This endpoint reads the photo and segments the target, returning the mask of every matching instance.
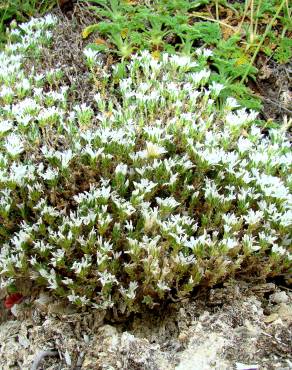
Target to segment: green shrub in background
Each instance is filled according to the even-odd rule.
[[[11,32],[12,41],[0,55],[1,106],[0,135],[0,266],[1,286],[11,290],[16,279],[32,279],[36,287],[47,287],[53,293],[78,305],[104,309],[114,307],[121,313],[140,310],[143,305],[151,307],[171,297],[184,297],[200,284],[211,286],[238,272],[263,277],[285,274],[291,266],[291,149],[286,133],[287,126],[262,131],[255,113],[239,106],[234,97],[222,98],[225,83],[212,81],[208,61],[213,52],[205,48],[197,49],[194,57],[162,53],[158,61],[147,51],[133,55],[129,61],[113,66],[111,73],[105,73],[97,51],[86,49],[85,56],[88,67],[99,86],[93,101],[81,105],[77,100],[72,112],[67,105],[68,87],[62,81],[62,70],[57,69],[38,74],[32,70],[28,77],[23,72],[22,63],[35,54],[51,36],[49,29],[57,20],[48,16],[39,20],[34,19]]]
[[[57,2],[57,0],[0,0],[0,46],[6,39],[5,35],[7,24],[8,26],[13,19],[18,22],[22,22],[29,19],[32,16],[41,15],[50,10]]]
[[[98,37],[92,47],[100,51],[112,54],[123,60],[128,58],[138,50],[149,50],[156,58],[162,52],[174,53],[178,52],[187,55],[192,55],[198,47],[211,47],[214,52],[212,57],[209,61],[213,71],[221,79],[228,81],[224,92],[226,96],[233,95],[246,107],[259,110],[261,106],[260,101],[245,85],[247,78],[256,80],[256,59],[260,51],[281,63],[287,63],[291,57],[290,39],[292,35],[291,5],[285,0],[262,0],[248,1],[232,4],[227,1],[207,0],[163,0],[134,2],[126,0],[92,0],[91,5],[92,13],[96,15],[97,23],[86,27],[83,32],[83,37],[87,38],[90,33],[97,32]]]

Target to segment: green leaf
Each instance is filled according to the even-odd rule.
[[[199,39],[200,38],[205,42],[209,44],[217,44],[221,39],[222,38],[219,24],[212,22],[198,22],[193,25],[193,31],[197,31],[199,35]]]
[[[280,40],[280,44],[276,50],[275,55],[274,53],[274,58],[277,62],[282,63],[288,63],[290,59],[291,61],[292,55],[292,39],[285,37]]]

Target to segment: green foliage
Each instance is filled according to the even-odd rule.
[[[292,40],[291,38],[283,37],[280,41],[280,43],[273,56],[276,61],[280,63],[288,63],[292,58]]]
[[[32,279],[35,287],[46,287],[54,294],[81,306],[88,306],[102,310],[114,307],[120,314],[138,311],[145,305],[152,307],[171,298],[184,298],[198,285],[212,286],[239,272],[253,274],[260,278],[288,273],[291,262],[291,150],[287,125],[272,127],[256,120],[257,113],[246,109],[226,93],[230,87],[218,73],[211,73],[211,51],[203,47],[196,49],[192,56],[162,53],[155,60],[147,49],[106,70],[98,52],[88,48],[83,52],[93,80],[99,82],[98,89],[85,103],[75,100],[68,105],[68,88],[61,69],[43,71],[41,76],[32,67],[28,76],[24,66],[48,41],[52,34],[49,30],[56,21],[51,15],[41,19],[32,19],[11,32],[11,41],[0,55],[0,101],[1,105],[0,134],[0,287],[11,291],[19,279]]]
[[[220,26],[217,22],[203,21],[194,21],[191,14],[192,10],[202,5],[202,3],[187,0],[171,1],[155,1],[150,7],[142,4],[136,5],[130,5],[124,1],[113,1],[95,0],[96,6],[90,7],[101,21],[85,28],[82,35],[85,39],[93,32],[98,31],[104,39],[97,39],[97,43],[89,45],[95,50],[114,53],[123,59],[127,59],[138,50],[148,49],[158,56],[160,52],[179,52],[185,55],[192,55],[198,43],[214,47],[214,56],[212,60],[220,78],[232,82],[238,79],[248,70],[248,76],[253,77],[256,70],[248,67],[248,59],[242,49],[238,47],[239,37],[235,36],[226,41],[221,41],[222,37]],[[245,86],[242,84],[235,89],[230,89],[229,93],[236,93],[239,99],[244,99],[251,108],[259,107],[259,102],[252,97]],[[243,63],[239,62],[244,56],[247,61]],[[226,58],[226,51],[228,51],[228,58]]]
[[[107,41],[98,44],[95,49],[114,53],[123,59],[129,58],[132,53],[142,49],[151,50],[157,57],[163,50],[171,53],[179,52],[185,55],[192,55],[196,47],[202,45],[212,47],[214,54],[211,61],[218,72],[218,79],[222,78],[229,81],[230,88],[228,93],[235,94],[239,100],[251,108],[260,108],[260,101],[252,95],[244,83],[247,78],[255,79],[257,71],[253,64],[259,51],[265,52],[267,56],[273,57],[277,62],[286,63],[291,57],[291,8],[288,2],[285,4],[278,0],[257,0],[250,2],[230,4],[226,1],[219,2],[211,0],[196,1],[184,0],[156,0],[150,3],[145,1],[133,4],[128,1],[116,0],[109,1],[103,0],[94,0],[95,5],[91,8],[101,21],[95,25],[87,27],[82,34],[86,38],[91,32],[98,31]],[[233,24],[242,25],[238,32],[235,26],[233,32],[226,38],[221,31],[226,26],[220,20],[220,14],[219,10],[224,12],[227,8],[234,15],[234,19],[230,16]],[[205,11],[205,5],[208,5],[208,10],[213,9],[219,22]],[[220,8],[216,7],[220,3]],[[236,86],[232,86],[234,82]]]
[[[246,49],[255,47],[260,43],[262,43],[260,50],[268,56],[272,56],[277,62],[284,63],[288,62],[290,55],[291,46],[286,39],[291,39],[292,33],[292,11],[291,2],[276,0],[256,0],[249,4],[249,8],[245,15],[243,26],[246,30]],[[241,14],[243,13],[243,9],[238,4],[238,8]],[[284,51],[285,46],[288,46],[288,50]]]
[[[253,66],[250,67],[250,61],[244,50],[236,45],[240,39],[239,35],[235,35],[226,40],[220,40],[214,50],[213,60],[213,64],[216,68],[218,72],[218,80],[222,79],[228,82],[226,87],[225,94],[230,94],[238,97],[244,105],[252,109],[260,109],[260,100],[251,96],[250,90],[243,84],[239,82],[240,77],[249,69],[249,76],[255,80],[257,69]]]
[[[222,37],[220,27],[218,23],[213,22],[209,22],[205,21],[207,22],[198,22],[194,23],[192,27],[194,32],[197,32],[197,36],[198,37],[193,40],[200,39],[209,45],[213,45],[212,46],[216,45],[220,41]]]
[[[56,4],[56,0],[0,0],[0,44],[5,40],[5,36],[6,26],[13,20],[18,22],[22,22],[28,19],[29,17],[37,15],[41,15],[48,11]]]
[[[171,13],[172,14],[180,14],[184,15],[195,9],[200,7],[205,4],[209,4],[209,0],[196,0],[192,1],[186,0],[156,0],[156,4],[158,8],[159,9],[167,14]]]

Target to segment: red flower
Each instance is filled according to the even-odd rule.
[[[23,295],[19,293],[13,293],[6,297],[4,304],[7,309],[11,309],[14,305],[14,304],[18,304],[22,301],[23,297]]]

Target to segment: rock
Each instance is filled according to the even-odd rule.
[[[181,342],[187,342],[189,338],[189,334],[187,330],[186,330],[184,331],[183,331],[179,334],[178,339]]]
[[[18,341],[21,346],[25,348],[28,348],[30,344],[30,342],[27,338],[27,337],[20,335],[18,335]]]
[[[286,303],[281,303],[279,306],[278,312],[277,312],[280,318],[285,321],[292,322],[292,306],[290,305],[284,304]]]
[[[269,323],[273,322],[279,318],[279,315],[277,313],[273,313],[269,315],[270,316],[265,317],[264,322],[268,324]]]
[[[277,292],[273,294],[270,296],[270,300],[272,303],[276,303],[278,304],[283,303],[287,303],[289,300],[289,298],[286,292],[282,291],[281,292]]]
[[[226,363],[221,357],[220,354],[223,353],[223,349],[227,342],[224,337],[216,333],[211,333],[207,335],[201,343],[198,343],[198,339],[195,335],[192,339],[186,350],[179,354],[179,364],[175,368],[175,370],[207,370],[213,368],[215,369],[226,370],[230,369],[230,364]]]
[[[102,326],[98,329],[98,334],[99,332],[100,337],[105,338],[112,337],[118,334],[118,333],[117,329],[113,326],[107,324]]]
[[[249,365],[241,363],[236,363],[236,370],[255,370],[259,369],[259,366],[257,365]]]
[[[265,317],[264,322],[267,323],[278,323],[284,321],[289,323],[292,322],[292,306],[285,303],[281,303],[277,306],[276,307],[276,312],[271,313],[269,316]]]

